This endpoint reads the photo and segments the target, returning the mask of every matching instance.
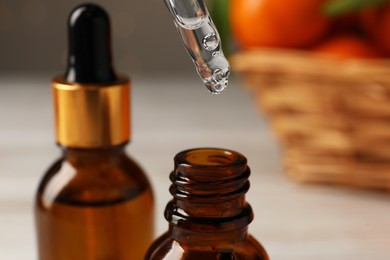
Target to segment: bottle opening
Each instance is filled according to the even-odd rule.
[[[229,150],[214,148],[199,148],[197,149],[187,150],[180,153],[176,156],[175,161],[178,164],[185,165],[191,167],[232,167],[246,163],[246,159],[244,156],[237,152]]]

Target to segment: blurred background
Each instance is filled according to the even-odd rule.
[[[67,39],[67,20],[69,12],[77,5],[86,1],[35,0],[17,1],[0,0],[0,33],[1,37],[0,60],[0,73],[29,73],[62,72],[65,66]],[[114,59],[118,72],[135,73],[139,72],[148,73],[163,73],[175,71],[184,71],[192,69],[191,62],[184,52],[182,45],[168,11],[163,1],[150,1],[146,4],[143,0],[121,1],[112,1],[99,0],[93,1],[105,7],[111,16]]]

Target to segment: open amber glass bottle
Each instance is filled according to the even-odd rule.
[[[248,178],[250,173],[246,158],[237,152],[227,150],[210,148],[202,148],[183,151],[176,155],[174,160],[175,164],[174,170],[170,176],[172,183],[170,189],[173,199],[168,204],[165,211],[165,217],[169,223],[169,231],[156,240],[149,249],[146,256],[146,260],[234,260],[265,260],[269,259],[265,250],[248,232],[248,226],[254,217],[251,207],[245,200],[245,194],[249,188]]]
[[[65,74],[54,79],[52,85],[54,99],[57,142],[62,150],[62,157],[51,166],[44,176],[39,186],[35,202],[35,216],[36,222],[39,260],[135,260],[142,259],[153,238],[154,206],[152,191],[145,174],[138,164],[126,154],[125,147],[130,139],[129,104],[130,85],[128,78],[117,76],[111,65],[110,35],[109,18],[106,12],[99,6],[92,4],[83,4],[74,9],[69,18],[69,48],[68,67]]]

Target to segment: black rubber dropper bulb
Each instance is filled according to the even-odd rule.
[[[72,83],[107,84],[117,81],[117,77],[112,66],[111,43],[110,21],[107,12],[100,6],[93,4],[83,4],[76,7],[71,13],[68,20],[68,62],[65,76],[65,80]]]

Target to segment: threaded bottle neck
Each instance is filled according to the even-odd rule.
[[[210,148],[202,148],[183,151],[176,155],[174,160],[175,164],[174,170],[170,176],[172,183],[170,188],[170,192],[173,196],[173,200],[168,204],[165,213],[166,219],[174,226],[190,230],[195,230],[199,232],[222,232],[246,227],[250,223],[253,218],[252,210],[245,200],[245,194],[249,188],[249,183],[248,178],[250,174],[250,170],[245,157],[237,152],[220,149]]]

